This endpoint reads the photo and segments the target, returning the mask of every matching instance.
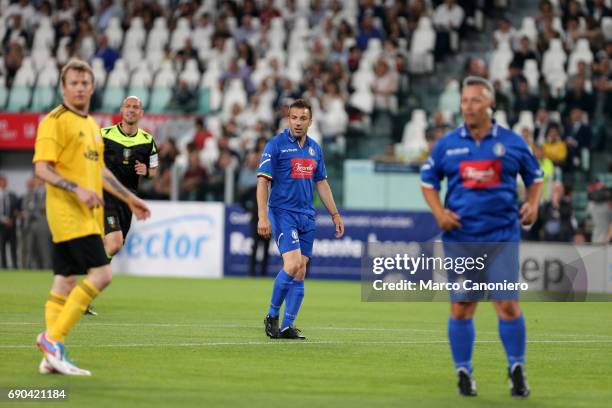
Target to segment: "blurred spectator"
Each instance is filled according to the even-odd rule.
[[[540,102],[538,97],[530,93],[528,82],[526,78],[522,77],[518,80],[518,93],[515,95],[513,107],[513,115],[515,122],[518,118],[520,112],[525,111],[530,111],[535,115],[536,111],[539,107]]]
[[[520,44],[519,49],[515,51],[512,63],[516,66],[522,71],[524,67],[525,61],[529,59],[533,59],[539,63],[539,57],[536,53],[532,48],[530,40],[528,36],[522,36],[520,40]]]
[[[433,21],[434,25],[438,30],[447,31],[454,31],[459,30],[463,22],[465,12],[462,7],[456,4],[456,0],[443,0],[445,1],[436,8],[433,14]]]
[[[184,80],[179,80],[177,86],[173,90],[172,97],[168,107],[168,109],[173,110],[185,112],[194,112],[197,107],[197,93],[195,89],[189,86],[189,84]]]
[[[495,109],[503,111],[509,114],[512,110],[512,106],[509,97],[502,87],[502,84],[500,80],[495,80],[493,84],[495,92]]]
[[[50,230],[46,219],[45,184],[38,178],[33,177],[27,181],[27,191],[22,200],[22,263],[24,268],[31,269],[49,269],[52,267],[51,254],[52,243]]]
[[[198,151],[202,150],[207,140],[212,137],[212,133],[206,128],[204,118],[202,117],[197,117],[195,121],[195,128],[193,137],[192,141],[194,148]]]
[[[389,65],[385,60],[381,58],[376,63],[374,70],[375,78],[372,84],[372,90],[374,97],[374,106],[375,110],[390,112],[395,113],[397,109],[397,102],[396,93],[398,89],[398,80],[397,73],[391,69]]]
[[[585,86],[585,80],[583,76],[578,76],[573,79],[572,83],[569,84],[570,88],[566,94],[565,99],[565,103],[564,118],[567,118],[572,109],[578,108],[588,113],[589,117],[593,116],[594,108],[594,99],[592,93],[586,91]]]
[[[172,170],[175,160],[178,155],[178,150],[174,139],[170,138],[164,143],[159,146],[159,165],[158,174],[153,181],[153,189],[152,198],[161,199],[166,199],[164,200],[170,199],[172,178]]]
[[[541,146],[545,142],[546,138],[547,129],[550,122],[550,116],[548,111],[544,108],[539,108],[536,113],[534,121],[534,127],[533,136],[535,144]]]
[[[17,72],[21,66],[24,58],[22,46],[18,42],[14,42],[10,44],[7,54],[6,52],[4,59],[4,63],[6,71],[6,85],[8,88],[12,87],[13,80]]]
[[[505,17],[502,17],[497,20],[497,28],[493,34],[493,41],[496,47],[502,42],[506,42],[512,46],[514,39],[516,35],[516,29],[512,25],[509,19]]]
[[[114,68],[115,63],[120,56],[119,52],[115,49],[109,46],[108,39],[105,35],[100,35],[98,41],[98,47],[94,55],[95,58],[99,58],[103,60],[104,65],[106,72],[111,72]]]
[[[10,253],[12,268],[17,268],[17,237],[16,222],[19,211],[19,204],[17,196],[11,191],[7,189],[7,180],[5,176],[0,175],[0,248],[1,268],[9,268],[7,256],[7,245]]]
[[[249,276],[257,276],[257,261],[259,248],[261,247],[263,252],[261,265],[260,266],[261,276],[266,276],[269,256],[269,247],[270,239],[261,237],[257,232],[257,226],[258,218],[256,194],[257,177],[256,176],[259,160],[266,142],[266,138],[259,138],[256,145],[256,150],[248,154],[243,168],[241,169],[238,181],[238,201],[243,208],[251,214],[251,234],[253,241],[250,263]]]
[[[556,182],[553,187],[550,201],[544,204],[541,208],[540,213],[542,228],[542,237],[545,241],[564,242],[572,242],[573,240],[576,222],[573,216],[573,211],[571,195],[571,191],[560,182]]]
[[[602,19],[605,17],[612,17],[612,9],[606,6],[606,0],[591,0],[593,1],[587,2],[587,6],[589,10],[589,13],[592,19],[599,25],[601,25]]]
[[[27,30],[23,23],[23,19],[21,14],[13,14],[10,25],[7,28],[4,36],[2,42],[3,49],[7,50],[12,43],[17,43],[23,45],[21,46],[29,45],[29,35]]]
[[[200,163],[199,156],[199,152],[192,147],[188,153],[188,166],[181,179],[180,186],[180,200],[187,201],[200,201],[204,200],[203,188],[207,180],[207,173]]]
[[[561,133],[559,125],[555,123],[552,123],[548,125],[546,140],[543,146],[544,156],[552,161],[557,166],[564,167],[567,156],[567,146],[561,137]]]
[[[610,188],[606,188],[605,184],[601,182],[593,182],[588,187],[588,200],[587,211],[592,219],[593,228],[591,242],[598,244],[605,244],[609,242],[608,232],[612,226],[612,191]]]
[[[242,18],[240,27],[236,31],[235,36],[234,34],[234,39],[236,43],[246,42],[250,42],[253,37],[257,34],[258,30],[255,26],[253,22],[253,16],[249,15],[250,14],[245,14]]]
[[[568,148],[568,157],[567,166],[576,169],[583,168],[589,163],[582,163],[582,153],[583,149],[590,149],[591,145],[592,135],[591,127],[586,123],[584,121],[584,112],[578,108],[573,108],[570,113],[570,119],[568,125],[565,130],[565,142]]]
[[[544,151],[542,147],[538,145],[533,145],[533,152],[540,165],[540,169],[542,170],[543,174],[543,178],[542,191],[540,199],[540,202],[546,202],[550,200],[555,173],[554,163],[548,158],[544,155]]]
[[[222,90],[227,90],[228,83],[232,80],[235,79],[241,80],[245,91],[250,95],[255,92],[255,87],[251,79],[251,72],[249,68],[246,64],[240,62],[238,59],[235,58],[231,60],[229,65],[227,69],[222,75],[220,79],[220,86]]]
[[[260,10],[259,17],[261,24],[266,24],[274,18],[282,16],[280,12],[274,5],[274,0],[265,0],[263,5]]]
[[[360,25],[360,30],[358,35],[356,39],[356,44],[359,49],[363,51],[367,48],[370,39],[375,38],[382,40],[383,36],[382,32],[375,26],[374,21],[373,13],[370,11],[366,11],[363,17],[363,19]]]
[[[104,32],[108,26],[111,19],[114,18],[121,18],[122,10],[119,4],[115,4],[115,1],[111,0],[101,0],[100,5],[98,11],[95,16],[95,27],[97,32]]]

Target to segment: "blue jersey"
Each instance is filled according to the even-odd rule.
[[[525,141],[519,135],[493,122],[490,132],[479,142],[474,140],[465,124],[450,132],[437,142],[428,160],[421,168],[421,180],[424,187],[439,190],[441,180],[447,177],[448,187],[444,206],[459,215],[462,227],[444,232],[443,237],[444,241],[485,242],[519,241],[520,237],[519,209],[516,190],[517,175],[520,174],[526,187],[543,180],[539,164]]]
[[[307,214],[312,216],[316,215],[313,204],[315,183],[327,178],[322,150],[316,142],[307,136],[303,147],[300,147],[297,141],[291,134],[289,128],[274,137],[268,142],[260,160],[257,176],[266,178],[271,181],[271,190],[269,200],[269,207]]]

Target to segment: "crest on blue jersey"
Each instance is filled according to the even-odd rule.
[[[493,147],[493,151],[495,155],[499,157],[504,156],[506,150],[503,144],[501,143],[496,143]]]
[[[293,240],[297,240],[298,238],[298,232],[296,230],[292,230],[291,232],[291,236]]]
[[[311,156],[315,156],[316,154],[316,153],[313,147],[311,146],[310,146],[308,151]]]

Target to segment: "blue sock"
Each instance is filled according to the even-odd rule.
[[[286,303],[284,315],[281,327],[281,330],[294,324],[294,322],[301,306],[304,295],[304,280],[298,281],[293,281],[290,288]]]
[[[290,288],[293,280],[292,276],[287,274],[282,268],[281,271],[278,273],[274,283],[270,306],[268,314],[274,317],[278,317],[280,312],[279,311],[282,304],[285,299]]]
[[[448,335],[453,359],[456,369],[463,368],[467,369],[469,373],[472,373],[472,356],[475,337],[475,331],[473,321],[472,319],[462,320],[454,319],[451,317],[448,322]]]
[[[513,320],[505,320],[499,319],[499,335],[503,344],[506,354],[508,360],[509,368],[512,368],[514,364],[519,363],[524,365],[525,361],[526,339],[526,329],[524,317],[522,314],[521,316]]]

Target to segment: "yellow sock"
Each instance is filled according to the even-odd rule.
[[[72,290],[67,298],[64,306],[56,320],[48,332],[49,337],[53,340],[58,341],[62,341],[72,328],[77,324],[86,308],[99,293],[99,290],[90,282],[86,278]]]
[[[62,310],[66,301],[66,296],[51,290],[47,301],[45,304],[45,321],[47,332],[53,326]],[[60,341],[64,341],[63,339],[59,339]]]

